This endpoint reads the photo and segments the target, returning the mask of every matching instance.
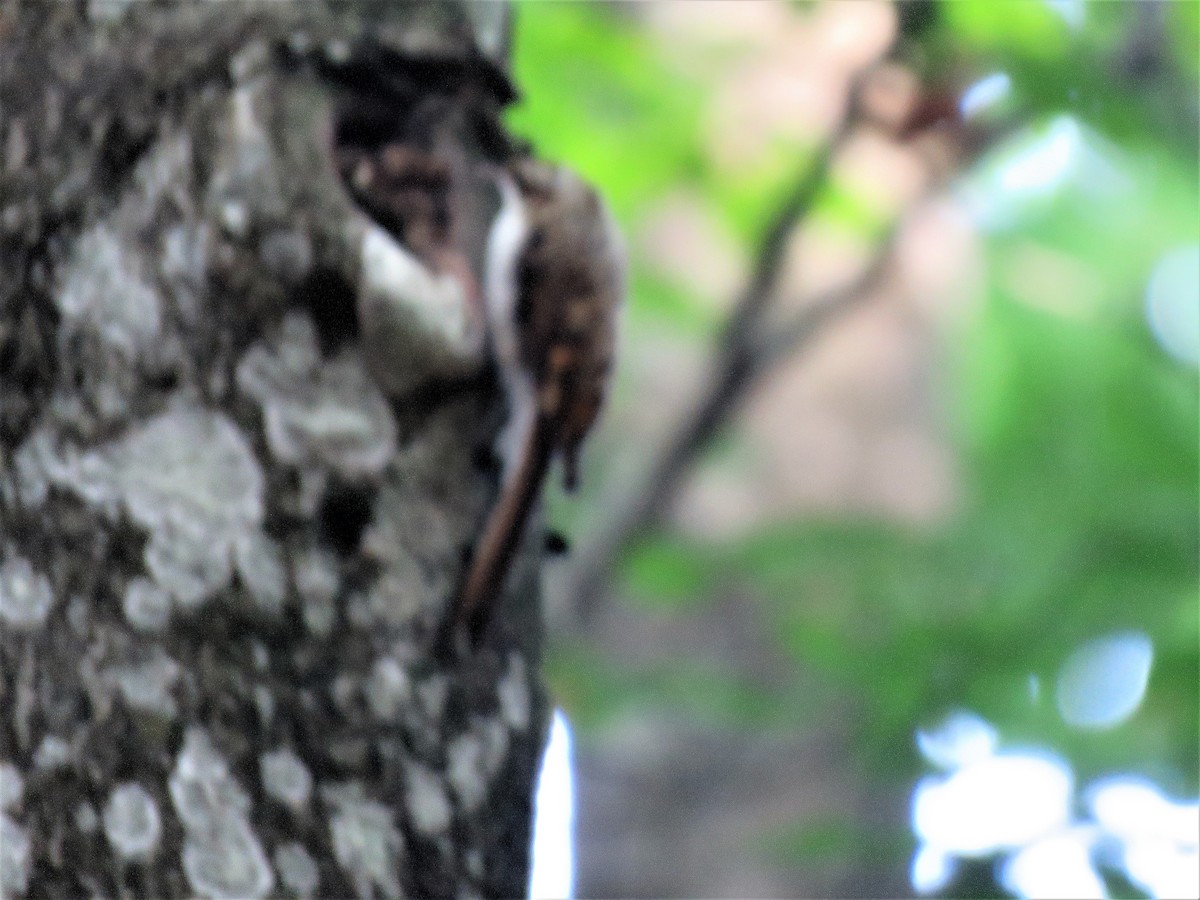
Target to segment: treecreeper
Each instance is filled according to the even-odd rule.
[[[501,207],[491,227],[486,250],[483,297],[492,349],[508,403],[508,419],[496,446],[502,465],[499,496],[488,514],[453,604],[450,626],[455,637],[476,645],[484,636],[505,583],[505,578],[553,458],[561,457],[564,485],[569,492],[577,487],[580,446],[600,413],[611,380],[619,314],[625,292],[625,250],[610,212],[593,189],[567,169],[523,156],[492,172],[501,195]]]

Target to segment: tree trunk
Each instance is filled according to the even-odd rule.
[[[515,153],[496,117],[512,95],[503,71],[503,24],[486,3],[238,4],[96,1],[5,4],[0,14],[0,896],[515,896],[526,891],[532,786],[547,716],[537,668],[541,636],[534,548],[524,552],[485,644],[471,654],[435,653],[435,642],[475,533],[496,486],[485,452],[504,413],[485,364],[476,289],[487,224],[498,201],[482,166]]]

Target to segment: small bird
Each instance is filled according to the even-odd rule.
[[[557,454],[562,458],[564,485],[569,492],[577,487],[579,447],[599,414],[611,379],[619,312],[626,292],[624,248],[612,217],[594,190],[569,170],[530,159],[518,159],[495,173],[502,204],[489,233],[484,274],[484,300],[493,350],[509,405],[509,417],[496,447],[503,464],[499,497],[487,518],[454,604],[452,620],[476,645],[484,634],[552,458]]]

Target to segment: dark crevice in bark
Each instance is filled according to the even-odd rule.
[[[327,358],[334,356],[343,347],[358,340],[359,328],[355,307],[356,289],[339,271],[319,266],[297,286],[292,306],[303,306],[311,313],[322,355]]]
[[[323,540],[341,554],[350,555],[357,551],[362,534],[372,518],[370,491],[362,486],[336,484],[326,492],[319,515]]]

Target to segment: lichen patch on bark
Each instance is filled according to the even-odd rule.
[[[203,729],[194,727],[188,730],[169,781],[171,803],[184,826],[186,837],[183,849],[183,868],[192,889],[203,896],[218,898],[255,898],[267,896],[274,884],[274,875],[263,849],[248,820],[250,798],[230,773],[225,759],[220,755]]]
[[[332,813],[329,819],[335,857],[350,876],[359,898],[374,897],[377,891],[389,900],[397,900],[403,895],[397,874],[405,847],[403,837],[395,824],[392,811],[383,804],[367,799],[360,783],[346,783],[324,787],[322,797]]]

